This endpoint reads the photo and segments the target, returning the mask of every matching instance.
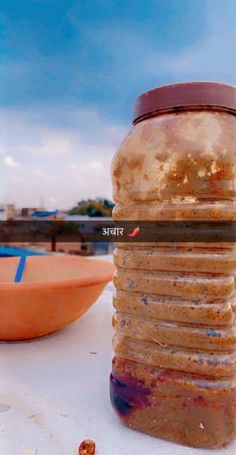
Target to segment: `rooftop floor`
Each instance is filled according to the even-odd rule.
[[[213,450],[193,449],[177,445],[130,430],[119,423],[112,410],[109,398],[109,378],[113,353],[111,343],[113,333],[111,323],[113,313],[112,302],[113,284],[109,283],[101,296],[92,308],[80,320],[57,333],[31,342],[0,343],[1,377],[0,381],[1,391],[1,426],[0,453],[6,455],[75,455],[82,440],[86,438],[94,439],[97,447],[96,455],[196,455],[213,455]],[[232,455],[236,453],[236,443],[219,451],[223,455]],[[106,256],[102,259],[112,259]]]

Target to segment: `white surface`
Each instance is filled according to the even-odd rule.
[[[32,342],[0,343],[0,455],[76,455],[81,441],[86,438],[94,439],[97,447],[96,455],[208,455],[216,454],[231,455],[236,454],[236,443],[222,450],[207,450],[187,448],[147,436],[124,427],[113,414],[109,399],[109,378],[111,367],[112,354],[111,343],[112,333],[111,320],[113,312],[111,300],[112,284],[110,283],[100,298],[88,313],[75,323],[64,330],[50,336]]]

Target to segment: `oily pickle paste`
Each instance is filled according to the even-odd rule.
[[[124,243],[115,250],[114,257],[116,268],[114,278],[115,290],[113,301],[115,312],[113,323],[114,330],[113,347],[115,354],[110,382],[110,391],[112,404],[121,421],[131,428],[159,437],[194,447],[222,447],[232,441],[236,434],[236,296],[235,292],[236,244],[152,244]],[[170,113],[146,119],[135,125],[124,141],[113,159],[112,170],[115,206],[113,215],[115,220],[191,220],[236,220],[236,117],[231,114],[207,110]]]

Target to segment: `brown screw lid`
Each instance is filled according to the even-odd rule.
[[[190,82],[186,83],[180,83],[158,87],[142,94],[137,98],[134,109],[133,124],[135,124],[145,118],[152,116],[161,111],[167,111],[182,109],[195,109],[210,108],[229,112],[236,115],[236,87],[222,83],[210,82]]]

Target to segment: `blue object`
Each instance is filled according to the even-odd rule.
[[[25,266],[26,260],[27,255],[26,254],[21,256],[19,262],[15,277],[15,283],[17,283],[21,282]]]
[[[12,257],[26,255],[30,256],[41,255],[45,255],[49,254],[45,252],[41,252],[33,251],[26,249],[22,249],[18,247],[12,247],[4,246],[0,246],[0,257]]]
[[[36,211],[32,213],[32,216],[41,217],[41,218],[44,217],[55,215],[59,212],[56,210],[54,211]]]

